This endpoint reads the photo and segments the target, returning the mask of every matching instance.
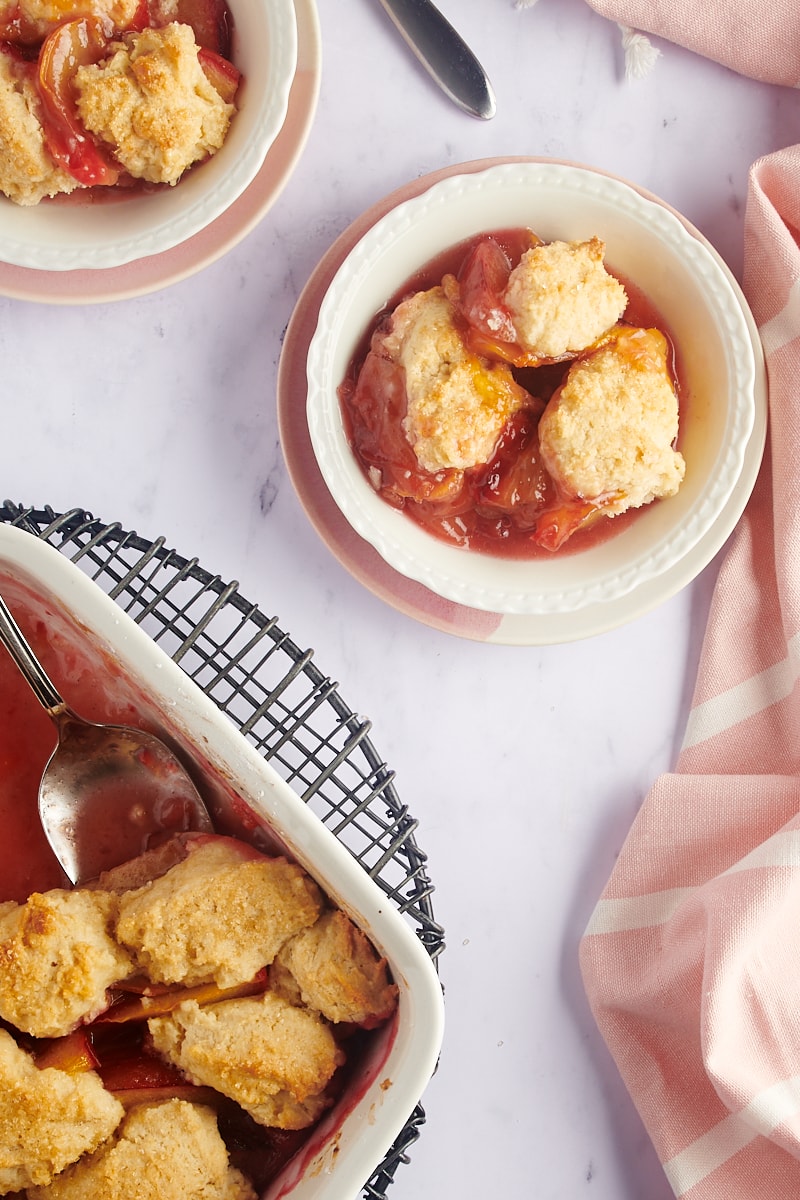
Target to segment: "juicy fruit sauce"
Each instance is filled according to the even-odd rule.
[[[0,828],[4,832],[0,843],[0,900],[23,902],[31,892],[71,886],[54,857],[40,824],[37,799],[39,782],[47,761],[56,743],[55,727],[4,648],[0,648]],[[83,715],[91,716],[97,709],[96,686],[94,700],[82,680],[86,673],[72,651],[59,662],[53,648],[51,616],[45,607],[38,611],[28,606],[26,593],[3,580],[3,591],[35,653],[58,686],[68,687],[71,705]]]
[[[554,498],[554,488],[538,461],[537,433],[538,413],[525,411],[512,417],[497,443],[492,461],[465,472],[473,503],[467,508],[459,501],[453,513],[436,501],[406,500],[402,511],[438,539],[482,553],[506,558],[529,559],[551,557],[553,552],[532,542],[530,528],[523,525],[529,514],[519,509],[520,524],[514,520],[503,500],[518,485],[535,497],[538,513]],[[338,393],[347,438],[365,476],[370,479],[370,463],[366,450],[365,418],[354,401],[356,384],[366,358],[374,331],[408,295],[437,286],[445,274],[458,275],[459,269],[475,245],[488,236],[500,245],[514,267],[531,243],[528,229],[508,229],[477,235],[444,251],[411,276],[376,316],[358,346]],[[671,370],[682,414],[686,401],[678,354],[664,318],[638,287],[606,264],[606,269],[624,285],[629,300],[622,320],[627,324],[661,330],[667,338],[672,355]],[[612,519],[603,517],[576,531],[556,552],[560,557],[589,549],[624,531],[645,509],[630,509]],[[511,368],[515,380],[543,405],[563,382],[571,363],[564,362],[537,367]],[[405,400],[394,396],[390,402],[394,408],[383,428],[380,452],[386,462],[416,461],[413,450],[405,437],[401,423],[405,415]],[[381,403],[384,398],[370,394],[364,404]]]
[[[56,729],[7,652],[0,646],[0,900],[23,902],[32,892],[72,886],[51,852],[39,820],[37,797],[41,774],[56,743]],[[57,605],[47,603],[17,581],[0,577],[0,588],[36,655],[72,708],[90,720],[137,725],[149,716],[155,733],[155,718],[118,666],[67,619]],[[347,1062],[332,1080],[332,1093],[342,1098],[333,1116],[329,1113],[319,1125],[295,1132],[261,1126],[231,1100],[218,1099],[218,1124],[232,1162],[249,1177],[259,1192],[272,1183],[292,1159],[292,1178],[297,1179],[307,1161],[330,1145],[332,1118],[338,1126],[375,1079],[390,1049],[397,1018],[370,1034],[354,1029],[347,1041]],[[177,1070],[145,1052],[142,1024],[113,1025],[99,1021],[85,1027],[93,1051],[100,1063],[98,1072],[111,1090],[137,1090],[143,1101],[186,1092],[186,1082]],[[242,837],[266,853],[282,853],[282,849],[261,826],[255,814],[240,798],[224,788],[224,803],[232,812],[228,820],[217,819],[221,809],[207,796],[220,832]],[[41,1049],[43,1044],[21,1037],[26,1048]]]
[[[0,646],[0,830],[0,900],[24,901],[31,892],[71,886],[56,860],[41,827],[38,811],[38,787],[46,763],[57,742],[56,729],[6,650]],[[0,586],[33,650],[69,705],[81,716],[91,720],[127,725],[154,728],[154,716],[137,697],[118,665],[67,621],[57,605],[50,605],[17,582],[3,579]]]

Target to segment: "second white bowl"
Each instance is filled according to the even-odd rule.
[[[643,583],[666,575],[702,542],[708,553],[693,556],[693,574],[700,571],[730,531],[727,503],[740,476],[765,376],[751,317],[734,277],[699,232],[663,203],[626,182],[586,167],[541,160],[520,160],[444,179],[379,220],[346,258],[326,293],[308,355],[308,422],[313,448],[326,485],[349,523],[396,570],[447,599],[477,609],[514,614],[555,614],[621,598]],[[679,347],[688,397],[682,416],[680,447],[687,464],[686,479],[677,496],[648,507],[623,532],[579,553],[526,560],[494,557],[445,544],[387,505],[368,483],[348,444],[337,393],[356,349],[377,313],[415,272],[447,248],[477,233],[528,225],[544,240],[603,238],[608,265],[641,289],[664,319]],[[718,543],[706,536],[719,525]]]

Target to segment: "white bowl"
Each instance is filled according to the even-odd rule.
[[[396,570],[447,599],[472,608],[504,614],[545,615],[578,611],[594,604],[616,601],[644,583],[666,577],[702,543],[708,553],[693,556],[693,575],[703,568],[728,533],[726,505],[740,477],[759,397],[763,400],[764,373],[751,318],[736,282],[718,255],[692,226],[662,202],[626,182],[586,167],[548,161],[520,160],[446,178],[382,217],[352,250],[333,279],[323,301],[308,356],[308,425],[314,451],[327,487],[349,523]],[[681,355],[690,402],[682,415],[680,447],[687,464],[685,481],[676,497],[650,505],[618,534],[591,548],[564,556],[512,560],[474,552],[443,543],[384,502],[367,481],[348,444],[336,391],[373,317],[417,270],[448,247],[480,232],[530,226],[542,239],[584,239],[596,235],[606,241],[606,262],[644,292],[671,330]],[[705,536],[719,524],[720,540]]]
[[[122,200],[82,204],[76,192],[65,202],[44,201],[34,206],[19,206],[0,196],[0,261],[24,267],[49,271],[110,268],[163,252],[187,240],[215,220],[244,192],[259,170],[284,121],[297,62],[297,30],[293,0],[229,0],[233,19],[232,59],[244,77],[237,98],[238,110],[221,149],[209,160],[188,172],[176,186]]]
[[[368,1056],[340,1099],[303,1149],[269,1187],[264,1197],[291,1196],[293,1200],[352,1200],[381,1162],[412,1113],[436,1065],[442,1037],[443,995],[430,958],[407,922],[345,848],[201,690],[179,668],[94,582],[55,549],[19,530],[4,525],[0,529],[0,591],[28,633],[40,622],[47,629],[46,666],[69,701],[69,681],[90,691],[94,711],[82,710],[94,719],[136,713],[141,721],[176,747],[189,766],[213,812],[226,830],[243,836],[242,799],[257,823],[311,873],[326,893],[359,924],[386,957],[400,992],[397,1016],[375,1035]]]

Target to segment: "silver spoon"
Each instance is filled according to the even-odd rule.
[[[74,713],[62,698],[34,654],[4,600],[0,596],[0,638],[58,731],[58,742],[44,770],[39,789],[39,812],[44,832],[67,877],[76,885],[94,879],[103,871],[129,860],[171,832],[190,830],[213,831],[210,815],[187,773],[172,752],[158,738],[134,728],[88,722]]]
[[[412,51],[436,82],[455,104],[471,115],[488,121],[496,113],[496,100],[491,84],[482,66],[464,41],[431,0],[379,0]]]

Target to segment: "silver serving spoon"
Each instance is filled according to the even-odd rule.
[[[471,115],[487,120],[493,117],[496,111],[496,100],[491,84],[482,66],[457,32],[430,0],[379,0],[415,55],[442,89],[458,106]]]
[[[34,654],[4,600],[0,596],[0,637],[36,696],[58,729],[58,742],[46,766],[39,787],[39,811],[44,832],[67,877],[76,885],[94,879],[103,871],[129,860],[169,833],[188,830],[211,831],[213,826],[208,812],[188,774],[171,751],[158,738],[134,728],[88,722],[75,714],[61,697]]]

